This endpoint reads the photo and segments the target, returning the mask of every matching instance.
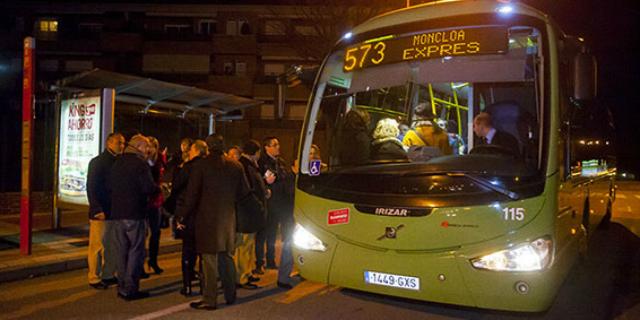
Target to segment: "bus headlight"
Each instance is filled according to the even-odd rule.
[[[534,271],[541,270],[547,267],[551,261],[553,245],[550,237],[543,237],[535,240],[529,243],[519,245],[512,249],[504,250],[470,260],[474,268],[498,271]]]
[[[323,252],[326,251],[326,246],[322,243],[323,242],[305,229],[299,224],[296,225],[293,235],[293,244],[300,249],[306,250],[321,251]]]

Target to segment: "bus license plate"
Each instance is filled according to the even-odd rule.
[[[370,271],[365,271],[364,273],[365,283],[399,288],[420,291],[420,279],[417,277],[399,275]]]

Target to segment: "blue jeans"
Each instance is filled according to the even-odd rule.
[[[294,228],[294,221],[293,216],[285,217],[281,223],[282,251],[281,252],[280,265],[278,271],[278,282],[286,283],[290,283],[290,275],[293,269],[294,261],[293,262],[292,243],[292,239]]]
[[[139,288],[140,273],[144,262],[145,252],[145,234],[146,224],[144,220],[113,220],[115,227],[115,234],[117,254],[118,292],[123,295],[130,295],[138,292]]]

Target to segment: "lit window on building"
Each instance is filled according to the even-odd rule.
[[[41,19],[39,23],[39,31],[44,32],[57,32],[58,30],[58,21],[53,19]]]

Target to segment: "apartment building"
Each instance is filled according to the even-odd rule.
[[[19,190],[19,178],[19,145],[20,126],[19,115],[21,99],[20,89],[22,42],[25,36],[34,36],[36,40],[36,148],[40,147],[33,170],[44,179],[36,184],[36,188],[50,189],[51,178],[48,172],[52,165],[54,139],[55,99],[48,89],[57,80],[95,68],[161,80],[250,98],[263,101],[263,105],[217,119],[216,129],[236,145],[246,138],[261,139],[272,134],[280,137],[284,155],[290,162],[294,159],[310,88],[300,85],[287,89],[286,103],[281,117],[275,116],[274,103],[277,75],[284,73],[291,65],[318,65],[318,58],[302,57],[295,48],[302,44],[293,41],[320,42],[311,21],[297,7],[276,5],[214,4],[174,4],[80,3],[25,3],[9,4],[0,23],[0,64],[12,76],[0,93],[5,103],[2,113],[3,152],[1,163],[2,171],[10,176],[0,187],[0,192]],[[196,129],[206,124],[195,124],[191,121],[191,127],[171,132],[192,137],[203,132]],[[127,126],[136,126],[145,121],[142,115],[134,115],[121,121]],[[153,129],[153,124],[166,131],[166,122],[145,122],[145,131]]]

